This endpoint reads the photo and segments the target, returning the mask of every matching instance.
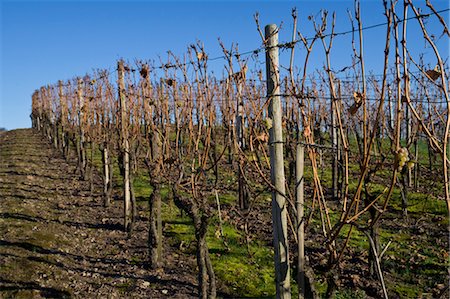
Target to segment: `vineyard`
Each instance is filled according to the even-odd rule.
[[[308,20],[316,35],[307,38],[297,27],[298,12],[293,8],[292,40],[279,42],[279,26],[269,24],[262,30],[257,14],[255,20],[262,46],[250,51],[240,52],[236,44],[228,48],[219,40],[224,55],[211,58],[201,41],[191,45],[182,57],[169,52],[165,61],[119,60],[114,67],[41,87],[32,94],[32,131],[1,133],[0,193],[9,202],[2,210],[2,230],[16,219],[39,222],[44,216],[20,214],[11,198],[18,195],[6,164],[16,161],[32,164],[22,172],[33,171],[47,179],[66,177],[66,184],[57,185],[58,196],[49,200],[64,220],[45,220],[69,235],[87,234],[88,246],[77,248],[77,254],[100,254],[97,267],[94,260],[82,265],[84,273],[93,267],[109,270],[94,272],[91,283],[82,277],[83,285],[53,285],[58,291],[35,287],[34,281],[24,288],[8,273],[15,247],[43,254],[55,254],[76,263],[76,258],[58,248],[58,243],[21,243],[3,239],[0,248],[2,258],[0,295],[15,297],[20,290],[41,289],[41,296],[72,297],[114,294],[119,297],[185,297],[370,298],[447,298],[449,294],[449,211],[450,206],[449,155],[450,106],[448,68],[448,50],[437,47],[435,35],[448,41],[449,31],[443,16],[448,10],[438,11],[427,1],[427,11],[420,10],[409,0],[400,3],[384,1],[385,23],[376,25],[385,28],[383,72],[377,75],[367,71],[363,44],[371,26],[362,22],[359,2],[349,15],[353,29],[345,32],[335,31],[336,15],[324,11]],[[351,36],[353,64],[340,70],[334,68],[334,43],[342,36]],[[434,56],[431,62],[410,51],[406,33],[412,22],[419,30],[413,36],[427,45]],[[26,140],[42,150],[30,158],[13,139]],[[309,68],[311,56],[323,53],[323,69]],[[429,32],[425,21],[431,19],[439,24],[441,32]],[[220,72],[210,66],[223,61]],[[41,201],[45,191],[34,199]]]

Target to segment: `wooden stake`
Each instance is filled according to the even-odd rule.
[[[336,100],[333,96],[331,99],[331,133],[332,149],[333,147],[332,154],[333,155],[332,162],[332,196],[335,201],[338,197],[338,134],[336,116],[336,104],[337,104]]]
[[[67,106],[66,99],[63,92],[63,83],[60,79],[58,82],[58,92],[60,104],[61,113],[60,118],[60,126],[61,130],[60,134],[60,146],[62,151],[65,158],[67,158],[66,153],[66,149],[68,145],[67,142],[66,134],[65,129],[66,131],[67,113]]]
[[[277,298],[290,299],[291,297],[289,257],[287,229],[287,206],[285,198],[285,180],[283,150],[282,121],[282,112],[280,95],[280,81],[279,68],[278,29],[275,24],[265,26],[265,39],[267,40],[266,57],[267,95],[270,99],[269,110],[269,117],[272,121],[272,125],[269,131],[270,137],[269,145],[270,149],[271,175],[271,181],[275,188],[272,192],[272,211],[274,238],[276,289]]]
[[[79,151],[80,167],[81,175],[84,181],[86,178],[86,163],[85,141],[84,124],[84,107],[83,84],[83,80],[80,78],[78,78],[77,85],[77,90],[79,109],[78,113],[79,121],[78,126],[79,124],[79,131],[80,137],[78,147],[79,145]]]
[[[304,219],[303,221],[304,213],[304,148],[302,144],[297,144],[296,157],[296,188],[297,222],[297,228],[298,250],[298,298],[301,299],[305,298],[305,262],[304,247],[305,243],[304,228]]]
[[[124,74],[124,64],[123,60],[118,60],[118,91],[120,108],[121,126],[121,133],[123,157],[123,163],[124,175],[123,179],[124,197],[124,230],[131,230],[131,223],[132,215],[130,181],[129,149],[128,132],[126,127],[127,119],[127,113],[125,93]]]

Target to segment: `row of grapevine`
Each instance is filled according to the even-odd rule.
[[[88,75],[42,87],[32,95],[32,116],[33,128],[39,129],[68,159],[72,148],[76,154],[81,178],[92,181],[94,164],[92,152],[96,149],[102,154],[103,194],[105,207],[111,203],[113,189],[113,164],[117,159],[123,184],[124,229],[131,232],[136,219],[136,203],[132,178],[142,169],[148,173],[152,191],[149,195],[150,217],[148,242],[152,267],[162,266],[161,185],[170,185],[174,203],[192,219],[197,243],[197,263],[199,271],[199,293],[202,298],[216,298],[216,279],[209,255],[206,234],[215,210],[217,193],[231,187],[236,193],[236,204],[245,216],[266,190],[271,191],[273,196],[275,242],[277,297],[290,298],[290,267],[289,244],[297,244],[299,293],[303,297],[305,286],[304,230],[313,217],[319,217],[322,225],[323,244],[329,255],[327,269],[330,289],[354,229],[364,232],[370,245],[370,273],[379,279],[383,294],[387,297],[379,257],[382,248],[377,237],[381,218],[389,205],[394,189],[399,188],[402,193],[404,213],[407,213],[407,189],[417,188],[419,173],[417,144],[420,139],[428,141],[430,157],[437,154],[441,162],[445,199],[450,204],[447,144],[450,126],[448,85],[448,69],[423,21],[424,17],[409,0],[405,0],[402,15],[394,3],[385,2],[386,28],[383,74],[368,76],[364,64],[363,37],[364,31],[359,4],[355,5],[356,37],[352,39],[354,64],[345,69],[345,77],[339,77],[332,64],[333,41],[340,35],[334,31],[336,16],[323,11],[319,19],[311,18],[316,35],[308,40],[296,29],[297,15],[293,9],[294,26],[292,42],[277,43],[278,28],[268,26],[265,33],[257,26],[262,38],[262,48],[242,55],[234,45],[230,50],[223,45],[223,75],[220,79],[211,72],[211,61],[201,42],[189,46],[184,57],[178,57],[169,52],[168,60],[161,65],[140,61],[130,63],[120,60],[114,70],[100,70]],[[435,67],[417,59],[409,52],[406,33],[409,22],[418,22],[424,40],[434,51],[437,63]],[[312,71],[308,69],[310,55],[319,47],[323,48],[325,69]],[[381,177],[384,169],[389,172],[389,182],[384,191],[371,190],[371,182]],[[290,65],[279,71],[278,48],[290,53]],[[331,184],[323,184],[319,170],[330,164],[332,176]],[[266,50],[266,79],[255,57]],[[295,71],[294,50],[304,51],[304,60],[299,64],[301,71]],[[306,171],[311,171],[312,180],[306,182],[303,175],[303,150],[308,158]],[[430,16],[437,17],[444,29],[445,38],[449,37],[447,26],[429,3]],[[340,215],[334,221],[330,216],[330,202],[338,202],[333,212]],[[281,118],[277,119],[274,110],[280,98]],[[303,201],[303,184],[312,188]],[[230,175],[236,178],[237,186],[226,183]],[[408,20],[408,13],[412,11],[416,20]],[[350,166],[356,163],[359,171],[351,171]],[[275,163],[276,153],[285,154]],[[350,184],[356,184],[354,191],[349,188]]]

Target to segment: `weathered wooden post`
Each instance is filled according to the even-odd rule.
[[[395,110],[394,105],[392,102],[393,100],[392,95],[392,91],[389,84],[387,84],[388,97],[388,101],[389,119],[389,126],[391,130],[394,130],[395,126]]]
[[[280,86],[278,36],[278,27],[274,24],[270,24],[265,27],[265,37],[267,41],[266,48],[266,66],[267,88],[267,95],[270,99],[269,110],[269,118],[273,121],[269,131],[270,137],[269,141],[271,169],[271,181],[275,188],[272,192],[272,211],[274,239],[276,290],[277,298],[291,298],[289,256],[287,230],[287,206],[285,198],[285,180],[283,150],[282,121],[282,113],[280,93]]]
[[[49,114],[50,114],[50,122],[52,127],[51,130],[51,137],[53,146],[55,149],[59,149],[60,143],[58,131],[59,129],[60,115],[58,115],[57,99],[54,95],[54,86],[49,86],[48,89],[49,95],[49,99],[51,102]]]
[[[43,99],[43,95],[42,93],[43,89],[41,86],[40,90],[37,91],[37,95],[38,109],[37,126],[39,131],[43,134],[43,104],[44,106]]]
[[[405,128],[406,147],[409,147],[412,141],[411,138],[412,134],[411,129],[411,114],[409,105],[405,101]],[[412,169],[408,167],[407,172],[407,186],[410,187],[412,186],[412,180],[413,176],[412,173]],[[409,89],[407,93],[409,94]]]
[[[418,187],[419,168],[420,168],[419,161],[419,157],[418,138],[420,137],[416,137],[414,141],[414,157],[416,162],[414,168],[413,179],[415,191],[417,191]]]
[[[106,145],[104,145],[102,152],[103,167],[104,177],[104,191],[103,191],[105,198],[105,206],[109,206],[110,202],[110,199],[108,195],[108,187],[110,183],[109,180],[110,176],[109,171],[109,163],[110,165],[108,149]]]
[[[36,89],[32,95],[32,115],[31,113],[32,121],[32,127],[37,130],[40,130],[40,122],[39,117],[40,111],[39,113],[40,108],[39,91],[37,90]]]
[[[52,138],[52,132],[51,134],[52,128],[52,110],[51,105],[52,107],[51,99],[50,86],[48,85],[44,87],[45,101],[45,110],[44,108],[45,114],[45,135],[49,142],[53,143]]]
[[[241,82],[238,80],[236,80],[237,88],[238,92],[237,105],[236,112],[237,110],[236,119],[236,135],[237,141],[239,148],[243,149],[244,147],[243,132],[243,121],[244,107],[241,92]]]
[[[60,145],[64,158],[68,159],[67,158],[67,151],[68,143],[66,131],[65,131],[67,126],[66,125],[68,116],[67,103],[66,98],[63,92],[63,83],[60,79],[58,82],[58,92],[60,103],[61,112],[60,121],[60,126],[61,130],[60,135]]]
[[[332,161],[332,191],[333,199],[336,200],[338,196],[338,141],[338,137],[336,109],[337,102],[336,97],[332,96],[330,101],[331,109],[331,136],[332,156],[333,154]]]
[[[123,173],[124,207],[124,227],[125,231],[131,230],[132,220],[132,214],[130,180],[129,146],[127,126],[127,113],[126,100],[124,78],[124,64],[123,60],[118,60],[118,90],[120,113],[121,125],[120,123],[121,133],[121,144],[123,156]]]
[[[78,113],[78,121],[80,138],[77,144],[78,149],[79,165],[82,178],[86,180],[86,164],[87,166],[86,160],[85,143],[84,120],[84,105],[83,84],[83,80],[80,78],[78,78],[77,83],[77,92],[79,108]]]
[[[249,207],[249,196],[247,187],[245,181],[243,171],[245,161],[241,155],[240,156],[240,151],[245,149],[244,136],[243,132],[244,130],[244,121],[243,123],[244,115],[244,106],[242,94],[242,84],[246,83],[240,80],[244,80],[244,76],[240,77],[238,76],[236,80],[237,90],[237,96],[236,133],[237,142],[238,150],[237,152],[239,156],[238,165],[238,190],[239,206],[242,211],[247,211]]]
[[[403,62],[403,72],[404,93],[402,97],[402,100],[405,106],[404,110],[405,112],[405,136],[406,148],[409,148],[411,141],[411,112],[408,103],[410,100],[410,80],[408,71],[407,50],[407,42],[406,38],[407,34],[407,21],[403,22],[402,41],[401,39]],[[406,187],[411,187],[412,183],[412,169],[408,167],[406,174]],[[408,4],[409,3],[405,2],[404,9],[404,15],[405,19],[407,18],[408,8]]]
[[[304,146],[300,144],[297,144],[296,155],[296,192],[297,226],[298,252],[298,299],[305,299],[305,262],[304,247],[305,243],[304,228],[304,165]]]

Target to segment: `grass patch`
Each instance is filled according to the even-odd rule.
[[[43,231],[37,231],[32,234],[31,239],[36,242],[36,244],[44,248],[52,248],[56,241],[56,237],[55,234],[50,231],[46,230],[45,232]]]
[[[420,293],[421,293],[417,286],[405,283],[406,284],[400,283],[393,283],[388,281],[386,282],[388,290],[392,290],[401,298],[419,298]]]
[[[235,296],[264,297],[273,296],[275,293],[273,261],[273,251],[259,242],[253,240],[249,246],[250,254],[247,250],[245,239],[241,232],[227,223],[224,223],[223,228],[225,239],[228,245],[229,251],[225,246],[219,234],[218,220],[214,216],[210,222],[207,237],[207,242],[209,249],[211,259],[218,281],[226,285],[230,294]],[[188,253],[195,253],[195,242],[194,231],[191,220],[185,216],[180,217],[178,209],[170,205],[163,204],[163,220],[165,223],[164,235],[172,237],[172,242],[181,247]]]
[[[128,282],[124,282],[116,285],[116,287],[119,291],[120,292],[124,294],[128,293],[130,291],[134,288],[134,285]]]
[[[362,299],[366,298],[366,296],[365,292],[360,290],[355,290],[347,289],[345,290],[341,290],[337,291],[334,297],[336,299]]]
[[[425,212],[437,215],[441,215],[446,216],[448,212],[447,209],[446,202],[443,200],[439,200],[430,195],[421,193],[412,192],[408,194],[408,205],[409,203],[408,211],[415,213],[423,213]]]

